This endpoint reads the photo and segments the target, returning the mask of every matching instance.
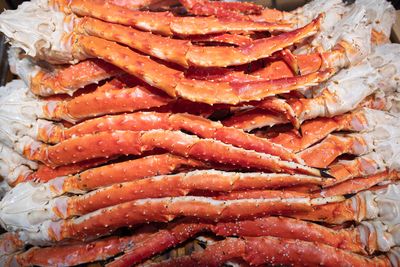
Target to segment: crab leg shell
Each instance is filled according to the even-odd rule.
[[[56,168],[52,168],[42,164],[38,166],[38,168],[36,171],[31,173],[27,176],[20,177],[15,181],[14,186],[19,183],[29,181],[42,182],[46,182],[60,176],[68,175],[72,175],[80,172],[87,169],[92,168],[105,163],[111,159],[97,158],[99,159],[94,159],[73,164],[68,165],[60,166]]]
[[[269,214],[281,214],[287,212],[310,210],[312,201],[308,198],[282,199],[277,198],[269,199],[247,199],[223,201],[219,201],[204,197],[173,197],[171,198],[145,199],[122,203],[109,208],[105,208],[82,216],[76,219],[63,220],[54,222],[50,221],[46,221],[42,226],[44,231],[48,231],[50,239],[57,241],[70,238],[77,239],[108,233],[119,227],[153,221],[168,222],[178,216],[194,217],[212,220],[216,220],[251,217]],[[61,213],[56,216],[63,216]]]
[[[70,94],[78,89],[82,88],[87,85],[98,82],[119,74],[123,72],[122,71],[110,64],[98,59],[89,59],[67,67],[51,72],[40,71],[31,79],[30,88],[34,94],[42,96],[65,93]]]
[[[62,182],[58,181],[52,182],[54,191],[60,194],[67,192],[84,192],[103,187],[125,182],[133,181],[157,175],[163,175],[168,174],[183,167],[203,167],[203,163],[193,160],[170,154],[161,154],[159,155],[153,155],[141,158],[99,167],[87,170],[77,175],[60,178]],[[319,178],[314,179],[310,178],[310,184]]]
[[[329,165],[339,156],[346,153],[351,154],[357,154],[355,155],[365,154],[369,149],[367,144],[368,140],[365,140],[362,135],[359,135],[354,135],[343,136],[337,135],[328,135],[322,142],[311,147],[299,153],[300,157],[304,160],[307,165],[310,166],[322,168],[325,168]]]
[[[152,198],[185,196],[196,190],[216,192],[229,192],[248,189],[261,189],[270,188],[269,181],[274,178],[284,178],[279,175],[272,175],[252,174],[248,175],[244,174],[231,174],[214,171],[196,171],[192,172],[166,176],[157,176],[153,178],[143,179],[125,183],[117,184],[94,191],[81,196],[74,196],[68,199],[67,204],[67,216],[83,215],[99,209],[138,199]],[[294,192],[285,191],[283,195],[281,191],[271,191],[266,195],[267,191],[263,191],[261,196],[257,195],[253,195],[249,196],[246,192],[237,194],[234,193],[222,196],[222,198],[217,197],[216,199],[224,199],[263,198],[287,198],[306,197],[307,195]],[[309,179],[312,177],[300,176],[297,178],[300,184],[302,179]],[[53,209],[58,210],[57,205]]]
[[[254,136],[237,129],[225,127],[221,124],[198,116],[187,114],[155,113],[157,112],[138,112],[136,113],[104,117],[86,121],[70,128],[65,128],[62,126],[55,125],[43,132],[51,138],[52,143],[56,143],[77,136],[82,136],[86,134],[93,134],[98,132],[116,130],[121,130],[142,131],[155,129],[176,130],[183,130],[191,132],[203,138],[208,138],[218,140],[222,142],[246,149],[253,150],[277,156],[285,160],[299,162],[299,160],[287,150],[265,139]],[[46,136],[41,135],[39,140],[44,141],[49,141]]]
[[[266,154],[234,147],[212,139],[202,139],[182,133],[183,132],[160,130],[152,130],[145,132],[123,131],[103,132],[92,135],[87,135],[66,140],[54,146],[49,146],[29,141],[26,141],[30,144],[21,144],[25,156],[30,159],[40,161],[50,166],[60,166],[95,158],[105,158],[124,154],[139,155],[146,151],[156,148],[160,148],[185,157],[189,157],[203,161],[208,161],[217,162],[262,169],[272,170],[276,172],[302,173],[317,176],[330,176],[325,171],[307,167],[299,164],[280,160],[278,157]]]
[[[316,266],[322,264],[328,266],[339,266],[344,264],[351,266],[392,266],[391,260],[386,256],[379,256],[370,258],[322,244],[304,241],[273,237],[247,237],[243,238],[226,238],[225,240],[219,241],[209,246],[203,251],[194,253],[190,255],[168,260],[146,266],[219,266],[232,259],[241,258],[251,265],[257,266],[265,264],[278,265],[309,266]]]
[[[229,14],[233,13],[254,14],[260,14],[263,8],[262,6],[253,3],[241,2],[221,2],[202,0],[181,0],[180,3],[191,13],[195,15],[206,16],[216,15],[218,18],[218,14],[227,12]]]
[[[270,139],[272,142],[280,144],[286,147],[295,151],[300,151],[308,147],[322,139],[332,132],[344,130],[349,131],[358,131],[363,129],[367,125],[366,120],[362,112],[357,111],[351,113],[340,115],[330,118],[318,118],[304,122],[301,127],[302,136],[298,136],[297,132],[293,131],[284,132],[279,134],[275,137]]]
[[[256,108],[235,115],[221,122],[226,126],[244,130],[244,131],[248,132],[254,129],[261,128],[267,126],[271,126],[279,124],[284,124],[288,122],[287,117],[282,114],[276,114],[272,112],[265,110]]]
[[[194,43],[201,42],[213,42],[230,44],[238,46],[243,46],[248,45],[252,43],[253,39],[247,36],[235,34],[230,34],[227,33],[223,34],[214,34],[208,35],[190,36],[185,38],[188,39],[192,42]]]
[[[354,178],[332,186],[325,188],[319,192],[316,192],[312,195],[315,197],[327,197],[331,196],[340,195],[354,194],[359,192],[363,190],[367,190],[376,185],[383,182],[389,182],[394,181],[399,179],[399,173],[396,171],[387,172],[389,171],[385,171],[366,177]]]
[[[161,59],[179,64],[186,67],[190,66],[213,67],[224,67],[232,65],[240,65],[252,62],[258,59],[268,57],[275,52],[300,41],[314,34],[318,31],[322,16],[319,17],[304,27],[296,30],[267,38],[252,41],[250,44],[238,47],[210,46],[204,47],[192,45],[189,41],[166,38],[148,33],[142,32],[122,25],[112,24],[89,18],[84,18],[76,29],[79,33],[86,34],[121,43],[127,45],[144,53]]]
[[[70,266],[92,262],[105,260],[118,254],[125,250],[129,250],[142,242],[151,236],[152,231],[149,232],[139,233],[126,237],[119,237],[115,236],[86,243],[82,243],[65,245],[61,245],[43,248],[37,247],[30,248],[29,250],[15,256],[15,261],[22,266],[30,266],[34,265],[43,266]]]
[[[74,123],[83,119],[113,113],[128,112],[155,107],[163,106],[174,100],[167,96],[158,92],[154,92],[154,89],[142,86],[134,86],[136,87],[116,90],[106,89],[104,91],[102,87],[92,93],[85,94],[66,101],[52,102],[43,107],[45,116],[54,120],[58,120],[62,119]]]
[[[118,258],[114,261],[108,264],[108,266],[132,266],[132,265],[140,262],[145,259],[149,258],[153,255],[157,254],[187,240],[198,233],[207,229],[210,225],[198,222],[199,223],[184,222],[186,221],[180,221],[171,225],[167,229],[163,229],[155,233],[151,236],[130,250],[125,251],[124,255]]]
[[[185,35],[197,35],[215,33],[231,32],[236,31],[287,31],[292,29],[292,25],[283,23],[281,24],[260,22],[223,20],[210,17],[174,17],[170,12],[147,12],[131,10],[102,1],[72,0],[69,6],[73,13],[82,16],[87,16],[92,17],[113,23],[136,27],[142,30],[154,32],[169,36],[174,34]]]
[[[121,46],[113,42],[108,41],[95,37],[78,35],[76,39],[74,51],[79,51],[77,53],[100,58],[115,65],[120,67],[127,72],[162,90],[171,96],[178,96],[196,102],[201,102],[211,104],[236,104],[246,101],[259,100],[268,96],[291,91],[301,88],[309,87],[329,78],[333,72],[331,69],[324,71],[296,77],[274,80],[247,82],[214,82],[185,79],[182,72],[169,68],[154,61],[147,57],[138,54],[126,47]],[[112,55],[109,51],[113,51]],[[128,66],[125,62],[129,62]]]
[[[382,157],[376,153],[373,152],[368,154],[358,157],[353,160],[342,160],[336,163],[329,166],[330,173],[335,177],[335,180],[326,181],[324,186],[326,187],[334,185],[356,177],[363,177],[376,174],[387,168],[386,164],[382,161]]]
[[[361,242],[358,232],[351,229],[334,230],[317,224],[296,219],[284,217],[276,217],[270,216],[251,220],[247,220],[235,222],[219,223],[214,226],[213,231],[216,234],[222,236],[246,236],[250,237],[265,236],[271,236],[284,238],[297,239],[312,242],[316,242],[357,253],[366,254],[364,246]]]

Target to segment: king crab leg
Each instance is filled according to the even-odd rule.
[[[82,195],[59,199],[61,202],[53,198],[54,203],[53,207],[49,207],[57,214],[61,214],[65,219],[74,216],[80,216],[103,208],[138,199],[185,196],[194,191],[231,193],[214,199],[219,200],[231,200],[251,198],[278,198],[282,199],[293,198],[304,198],[309,196],[305,194],[296,192],[266,191],[256,191],[232,193],[232,191],[250,189],[263,189],[277,186],[281,187],[285,185],[294,183],[303,184],[311,181],[315,183],[322,183],[322,179],[317,179],[307,176],[296,175],[295,177],[288,175],[265,175],[258,173],[243,174],[237,173],[230,173],[215,171],[193,171],[193,172],[164,176],[159,176],[137,180],[129,177],[127,178],[134,181],[119,184],[115,184]],[[73,188],[68,188],[68,182],[69,178],[63,178],[50,182],[46,187],[53,188],[54,192],[48,193],[54,195],[61,194],[63,190],[80,192]],[[281,183],[278,182],[287,179],[289,180]],[[17,190],[22,190],[23,185]]]
[[[103,187],[110,186],[121,183],[129,182],[157,175],[166,175],[186,167],[195,167],[199,168],[206,167],[206,165],[200,162],[194,160],[188,159],[170,154],[161,154],[159,155],[153,155],[133,160],[126,161],[103,166],[87,170],[75,175],[60,177],[50,182],[49,185],[53,194],[60,195],[67,192],[74,193],[80,193],[85,192]],[[318,183],[319,178],[310,178],[308,182],[311,183],[315,182]],[[292,183],[296,183],[293,177]]]
[[[378,184],[382,183],[386,183],[396,181],[400,178],[400,174],[396,171],[384,171],[377,174],[365,177],[360,177],[351,179],[341,183],[325,188],[322,190],[313,194],[314,197],[326,197],[338,195],[345,195],[354,194],[364,190],[367,190]],[[293,190],[292,188],[289,189]]]
[[[96,261],[105,260],[122,252],[122,251],[131,249],[147,239],[156,231],[150,227],[143,227],[133,233],[133,235],[125,237],[119,237],[115,236],[85,243],[62,245],[44,248],[36,247],[31,248],[27,251],[14,256],[14,261],[22,266],[34,265],[43,266],[69,266],[87,263]]]
[[[168,151],[181,156],[193,158],[198,160],[216,162],[244,166],[277,172],[300,173],[318,176],[329,176],[326,170],[322,170],[311,168],[292,162],[283,161],[278,157],[267,154],[239,148],[211,139],[202,139],[176,131],[158,130],[153,130],[145,132],[126,131],[102,132],[96,134],[79,137],[66,140],[54,146],[49,146],[33,141],[29,137],[23,138],[17,146],[28,159],[39,161],[53,167],[65,165],[95,158],[105,158],[124,154],[129,155],[140,155],[145,152],[158,148]]]
[[[275,52],[300,41],[314,34],[318,31],[322,16],[320,16],[304,27],[296,30],[267,38],[252,41],[249,45],[234,47],[225,47],[221,46],[213,47],[204,47],[192,45],[189,41],[183,40],[171,39],[139,31],[125,26],[103,22],[92,18],[85,18],[78,22],[73,32],[99,37],[111,41],[115,41],[127,45],[144,53],[167,61],[176,63],[185,67],[191,66],[206,67],[224,67],[232,65],[240,65],[252,62],[258,59],[268,57]]]
[[[327,266],[337,266],[345,263],[351,266],[396,266],[398,258],[398,254],[397,249],[387,255],[370,258],[321,244],[298,240],[272,237],[246,237],[242,238],[228,238],[217,242],[209,246],[203,251],[199,252],[195,252],[189,256],[185,256],[152,264],[145,264],[145,266],[220,266],[232,259],[240,258],[249,264],[257,266],[265,264],[280,265],[313,266],[323,264]],[[123,265],[114,265],[110,264],[110,266],[125,266]],[[397,260],[392,265],[393,259]]]
[[[30,88],[33,93],[39,95],[43,95],[67,93],[75,91],[89,84],[98,82],[122,73],[121,70],[106,62],[96,59],[88,59],[90,60],[83,61],[77,64],[66,67],[52,72],[48,72],[41,70],[36,73],[30,80]]]
[[[74,13],[80,16],[88,16],[92,17],[113,23],[136,27],[141,30],[155,32],[164,35],[170,36],[175,34],[180,35],[197,35],[215,33],[242,31],[248,32],[251,31],[288,31],[292,29],[292,25],[282,23],[278,24],[274,23],[227,20],[222,20],[217,18],[207,17],[176,17],[168,12],[146,12],[130,10],[123,7],[114,5],[110,3],[98,0],[94,1],[78,0],[74,0],[69,3],[69,9]]]
[[[81,95],[69,100],[54,102],[48,102],[43,107],[44,117],[48,119],[58,120],[62,119],[74,123],[84,119],[112,113],[131,112],[143,109],[148,109],[154,107],[158,107],[166,105],[174,100],[148,86],[140,86],[140,85],[129,88],[119,88],[107,83],[91,93]]]
[[[290,151],[283,148],[270,142],[266,139],[256,137],[234,128],[225,127],[221,124],[198,116],[187,114],[158,113],[154,112],[139,112],[136,113],[104,117],[86,121],[70,128],[64,128],[60,125],[56,125],[37,130],[39,134],[38,139],[45,142],[58,143],[69,138],[106,131],[124,130],[137,131],[143,131],[156,129],[173,130],[182,130],[196,134],[200,137],[214,139],[229,144],[246,149],[278,156],[284,160],[300,162],[296,158]]]
[[[241,218],[290,213],[308,210],[314,205],[318,205],[331,201],[341,201],[343,197],[335,197],[330,199],[290,198],[281,199],[277,198],[267,199],[247,199],[220,201],[205,197],[174,197],[170,198],[146,199],[123,203],[107,208],[101,209],[74,219],[56,221],[46,220],[46,218],[51,218],[55,219],[59,216],[49,211],[49,213],[40,218],[40,222],[33,227],[39,232],[32,233],[24,230],[25,234],[39,242],[58,241],[69,239],[83,239],[108,233],[120,227],[124,226],[133,225],[145,222],[167,222],[179,216],[193,217],[215,221],[217,220]],[[18,229],[18,226],[6,225]],[[2,221],[6,218],[3,216]]]

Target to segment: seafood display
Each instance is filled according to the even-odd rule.
[[[328,1],[314,0],[291,12],[266,8],[253,3],[198,0],[32,0],[0,14],[0,30],[11,44],[8,53],[11,71],[19,77],[0,89],[0,224],[6,232],[0,235],[0,266],[72,266],[96,262],[102,266],[392,266],[400,266],[400,44],[390,43],[390,31],[395,19],[394,8],[385,0]]]

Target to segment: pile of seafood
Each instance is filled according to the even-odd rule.
[[[400,266],[400,44],[390,44],[389,37],[394,18],[394,8],[385,0],[313,0],[301,8],[288,12],[265,8],[252,3],[193,0],[33,0],[0,14],[0,30],[10,42],[9,57],[11,71],[20,77],[0,89],[0,173],[1,179],[0,224],[7,232],[0,236],[0,266],[70,266],[96,262],[108,266],[283,266]]]

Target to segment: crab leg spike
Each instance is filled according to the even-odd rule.
[[[302,173],[317,176],[330,176],[323,170],[315,169],[295,163],[280,160],[278,157],[266,154],[234,147],[212,139],[202,139],[176,131],[155,130],[145,132],[123,131],[103,132],[92,135],[88,135],[66,140],[54,146],[49,146],[32,142],[30,139],[26,140],[21,140],[20,146],[25,156],[30,159],[40,161],[50,166],[60,166],[95,158],[105,158],[125,154],[140,155],[144,152],[157,148],[161,148],[174,154],[192,158],[203,161],[218,162],[267,170],[272,170],[276,172]]]
[[[275,52],[300,41],[316,33],[318,30],[322,16],[320,16],[305,27],[289,32],[267,38],[256,40],[245,46],[239,47],[210,46],[206,47],[196,46],[192,45],[189,41],[166,38],[139,31],[125,26],[115,24],[111,24],[90,18],[86,18],[80,22],[77,31],[81,33],[102,38],[111,41],[115,41],[129,46],[142,52],[158,58],[185,66],[218,67],[224,67],[232,65],[240,65],[248,63],[258,59],[268,57]]]
[[[292,29],[292,25],[283,23],[281,24],[260,22],[220,20],[216,18],[208,17],[174,17],[170,12],[157,12],[157,13],[137,11],[131,10],[102,1],[73,0],[70,4],[70,8],[73,13],[82,16],[87,16],[97,18],[101,20],[124,25],[137,27],[142,30],[154,32],[169,36],[174,34],[185,35],[196,35],[227,32],[238,31],[287,31]]]

